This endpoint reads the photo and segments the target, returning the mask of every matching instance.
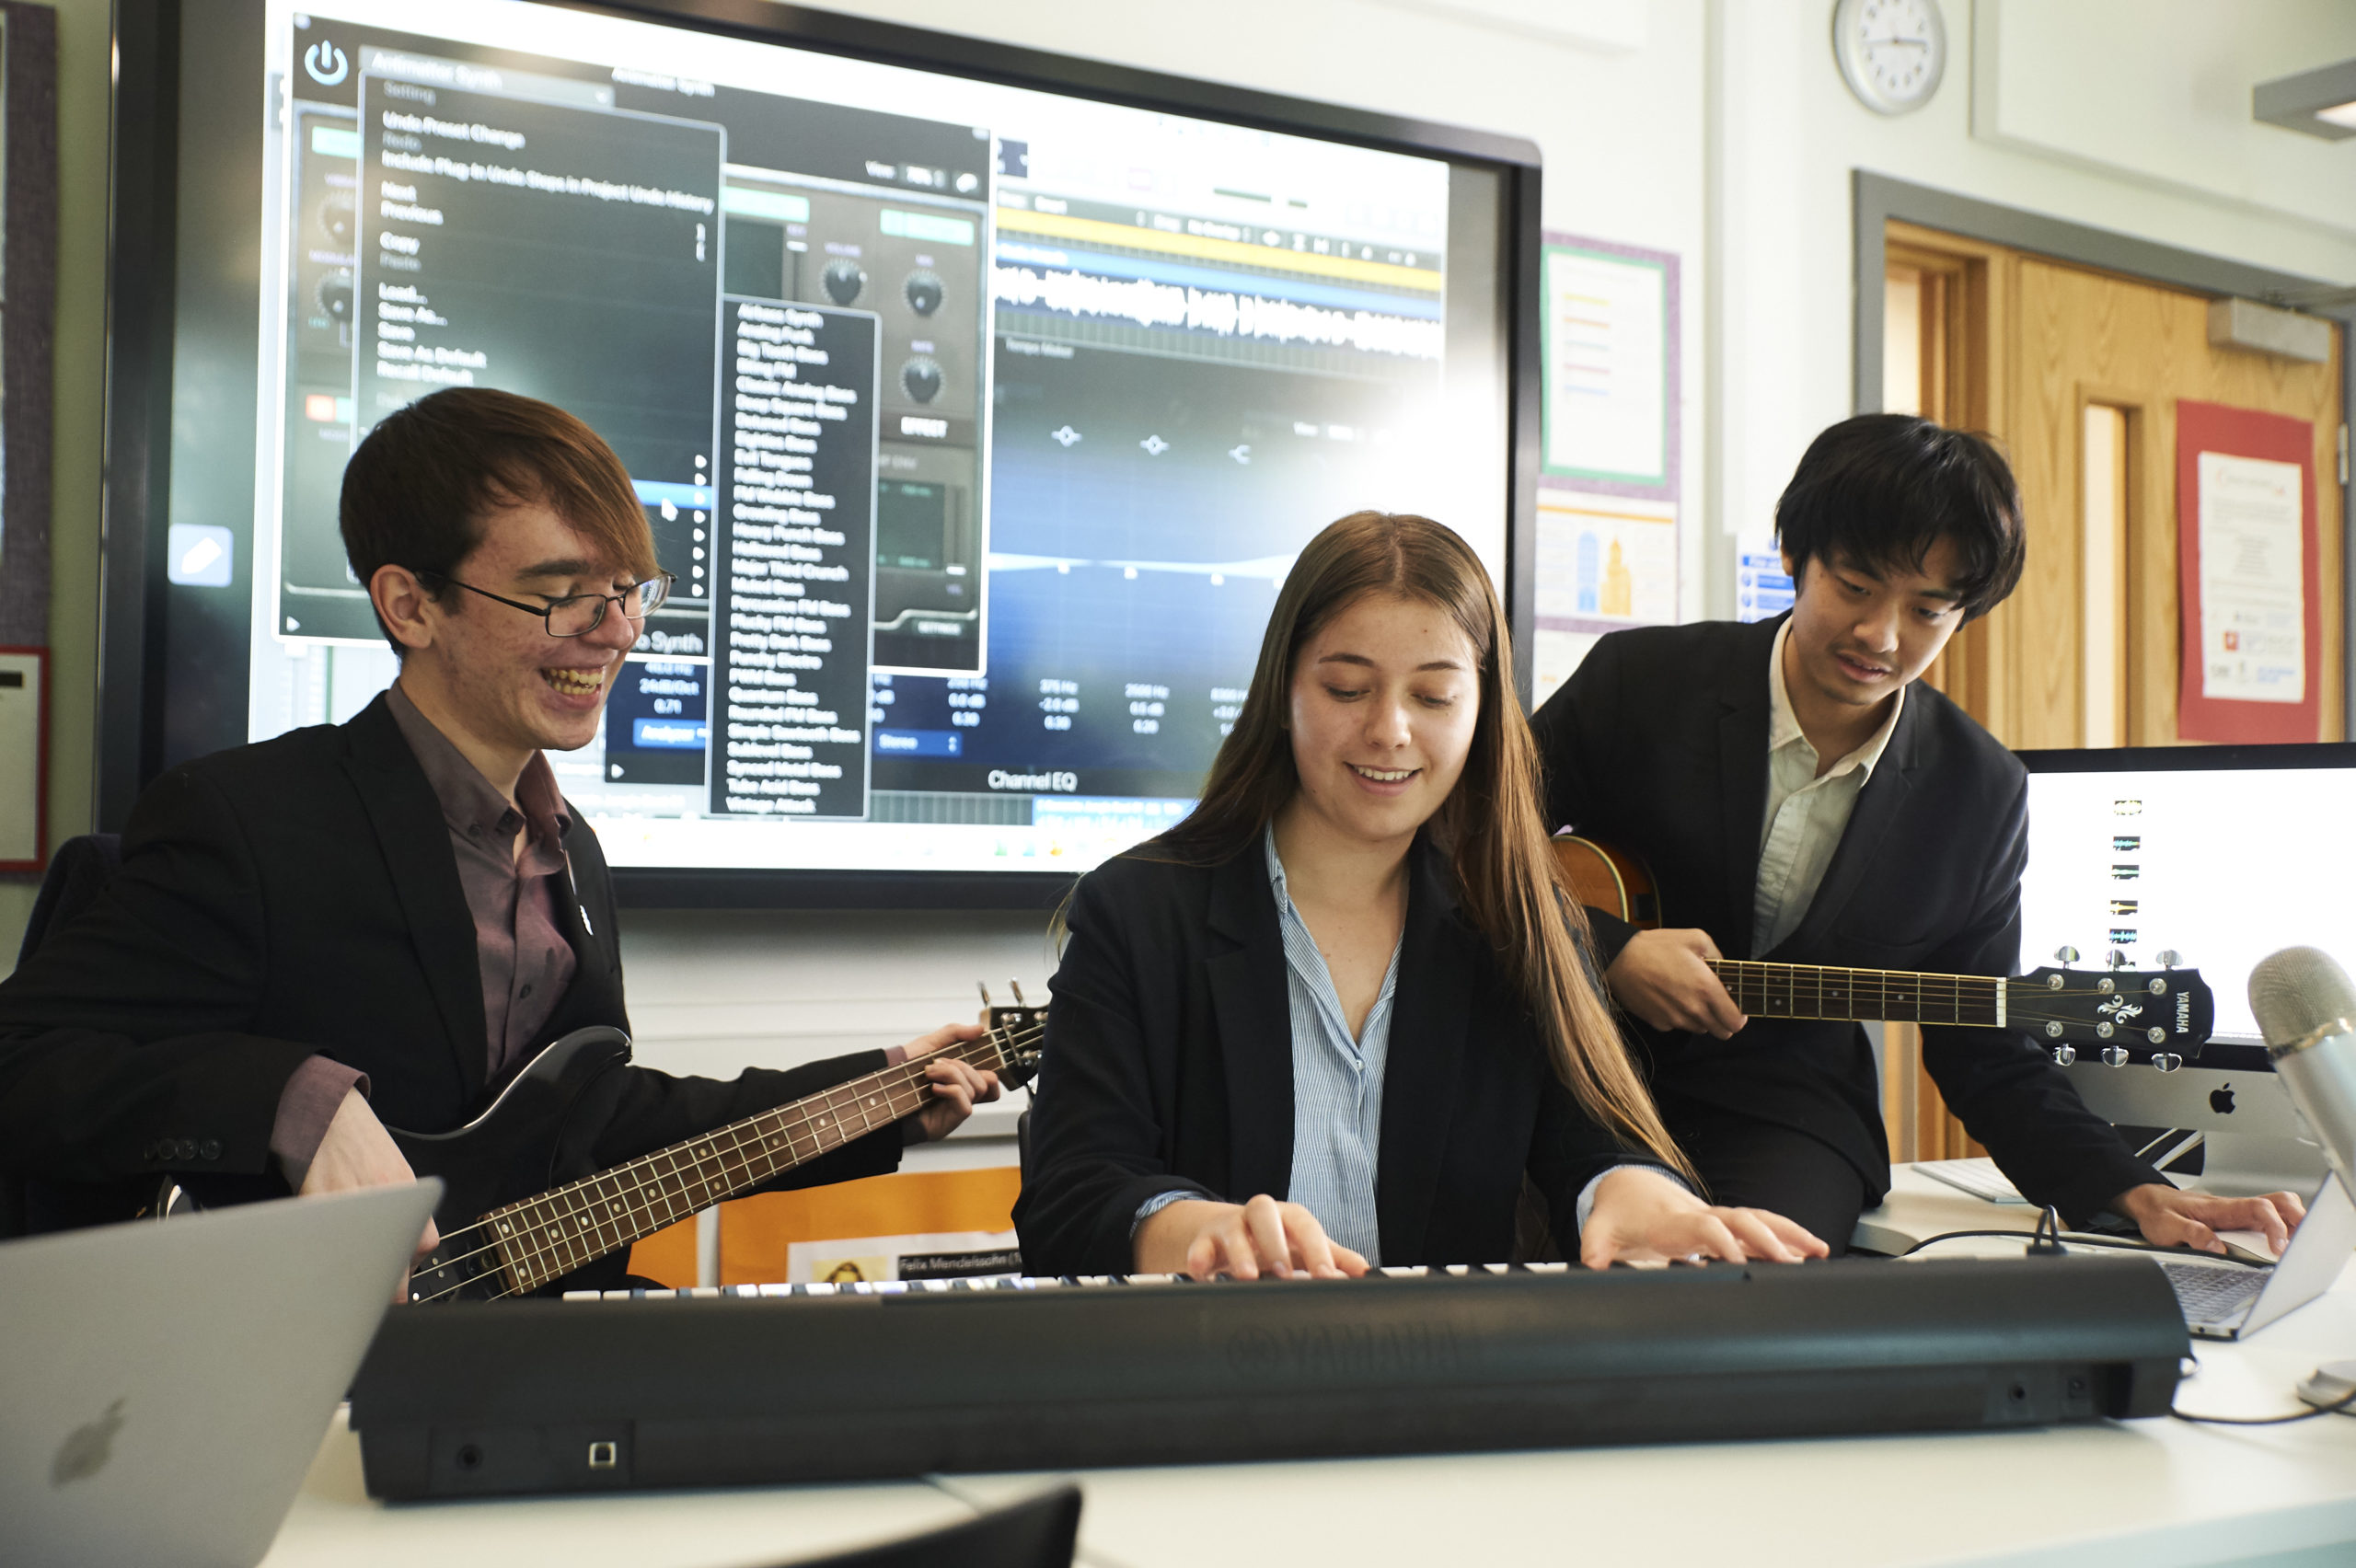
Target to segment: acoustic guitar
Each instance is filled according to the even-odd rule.
[[[914,1113],[936,1096],[924,1070],[931,1060],[955,1058],[997,1075],[1004,1089],[1019,1087],[1035,1074],[1045,1032],[1045,1007],[989,1007],[983,1035],[937,1054],[879,1070],[554,1188],[541,1191],[572,1108],[590,1081],[626,1060],[630,1042],[621,1031],[605,1026],[576,1031],[546,1046],[475,1119],[447,1133],[429,1134],[387,1129],[415,1173],[441,1177],[446,1189],[435,1215],[440,1245],[412,1269],[408,1298],[414,1303],[494,1299],[548,1290],[579,1269],[696,1213]],[[180,1178],[167,1182],[158,1216],[283,1193],[256,1190],[257,1178]]]
[[[2116,962],[2105,970],[2070,969],[2066,962],[2012,978],[1928,974],[1723,959],[1709,963],[1738,1009],[1753,1018],[1930,1023],[2025,1031],[2049,1043],[2057,1063],[2074,1062],[2079,1045],[2096,1046],[2108,1066],[2144,1062],[2168,1072],[2199,1056],[2213,1025],[2213,997],[2197,970],[2173,967],[2169,965],[2158,971],[2131,970]],[[1657,882],[1640,859],[1611,846],[1574,836],[1553,839],[1558,862],[1577,900],[1641,928],[1658,929],[1664,922]]]

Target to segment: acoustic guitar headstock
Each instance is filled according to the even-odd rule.
[[[1048,1009],[1045,1004],[1035,1005],[1024,1001],[1019,981],[1009,982],[1016,1001],[1011,1006],[995,1003],[985,982],[978,986],[984,1006],[979,1020],[999,1050],[1002,1064],[995,1067],[1001,1084],[1007,1090],[1021,1087],[1035,1076],[1043,1049],[1045,1026]]]
[[[2198,969],[2180,967],[2173,951],[2158,953],[2158,970],[2128,969],[2124,955],[2114,949],[2105,968],[2072,968],[2078,952],[2066,947],[2056,953],[2056,962],[2007,983],[2008,1021],[2050,1047],[2058,1062],[2075,1061],[2078,1046],[2091,1046],[2108,1066],[2149,1063],[2166,1072],[2197,1056],[2213,1027],[2214,999]]]

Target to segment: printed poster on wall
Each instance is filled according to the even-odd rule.
[[[2320,617],[2311,421],[2187,399],[2177,405],[2181,639],[2177,732],[2180,739],[2224,744],[2311,742],[2319,738]]]
[[[1534,605],[1533,696],[1540,704],[1570,674],[1600,635],[1623,627],[1669,624],[1678,619],[1678,511],[1674,502],[1542,488],[1537,494],[1538,540]]]
[[[1619,627],[1671,623],[1679,615],[1679,259],[1672,253],[1549,232],[1542,248],[1542,431],[1537,518],[1533,696],[1540,704],[1567,677],[1600,636]]]

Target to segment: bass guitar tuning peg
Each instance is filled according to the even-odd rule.
[[[2064,968],[2080,958],[2080,952],[2073,946],[2065,944],[2055,950],[2054,957]]]

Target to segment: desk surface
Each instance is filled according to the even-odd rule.
[[[1730,1444],[1082,1472],[1081,1562],[1150,1568],[1218,1561],[1225,1568],[1300,1564],[1345,1554],[1354,1568],[1479,1561],[1696,1562],[1787,1565],[2024,1563],[2173,1568],[2307,1551],[2317,1564],[2356,1555],[2356,1419],[2330,1416],[2275,1428],[2202,1427],[2165,1419],[2008,1434]],[[583,1567],[781,1563],[941,1526],[976,1505],[1025,1494],[1057,1478],[999,1474],[889,1484],[386,1506],[364,1495],[356,1439],[337,1420],[265,1567],[415,1568],[416,1562],[511,1564],[560,1556]],[[2184,1410],[2249,1417],[2298,1410],[2291,1389],[2322,1360],[2356,1357],[2356,1268],[2327,1295],[2243,1344],[2196,1343],[2201,1368],[2177,1395]],[[1916,1236],[1965,1228],[2027,1228],[2032,1211],[2003,1210],[1904,1171],[1878,1221]]]

